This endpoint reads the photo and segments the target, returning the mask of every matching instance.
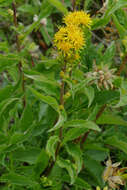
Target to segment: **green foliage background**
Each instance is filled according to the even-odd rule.
[[[0,0],[0,190],[60,190],[64,189],[79,190],[91,190],[98,186],[102,188],[105,186],[102,176],[105,166],[105,161],[111,156],[113,162],[122,161],[122,167],[127,167],[127,78],[126,80],[127,69],[125,64],[127,61],[127,13],[126,9],[127,5],[127,0],[110,0],[106,7],[101,1],[85,0],[86,1],[77,0],[75,5],[77,10],[84,10],[89,12],[93,18],[92,31],[88,33],[86,46],[81,53],[81,59],[80,68],[76,65],[73,70],[71,79],[67,78],[65,80],[66,90],[72,95],[65,99],[64,109],[60,105],[60,72],[62,68],[62,64],[58,58],[56,49],[52,45],[53,41],[53,37],[58,28],[62,23],[62,19],[63,15],[73,8],[71,0],[64,0],[64,6],[61,0]],[[95,60],[97,65],[103,64],[117,69],[119,75],[114,82],[115,89],[111,90],[102,89],[98,90],[96,85],[89,85],[90,79],[85,77],[85,73],[92,71],[92,66]],[[44,17],[48,20],[46,26],[40,23]],[[113,30],[105,35],[106,27],[110,27]],[[59,129],[63,128],[62,140],[59,136]],[[56,157],[56,150],[59,143],[59,152]],[[82,142],[83,134],[87,138]],[[127,190],[126,185],[122,189]],[[15,14],[16,21],[14,19],[14,10]],[[77,84],[72,82],[77,80]],[[39,20],[36,20],[36,14]]]

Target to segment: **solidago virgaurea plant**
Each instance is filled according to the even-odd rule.
[[[74,11],[76,12],[71,12],[66,15],[63,19],[64,22],[66,26],[64,27],[60,27],[58,31],[55,35],[54,40],[54,44],[58,49],[59,52],[63,53],[64,57],[72,57],[72,59],[74,55],[76,55],[74,58],[78,59],[79,57],[78,53],[85,45],[85,35],[83,32],[83,28],[81,27],[89,27],[89,29],[92,22],[92,21],[89,15],[83,11]]]
[[[0,190],[96,190],[125,190],[127,177],[127,76],[127,17],[126,0],[97,1],[87,0],[34,0],[30,1],[6,0],[0,1]]]

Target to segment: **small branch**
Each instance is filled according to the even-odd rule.
[[[100,116],[101,116],[104,111],[106,107],[106,104],[104,104],[99,111],[96,116],[95,122]]]
[[[76,0],[71,0],[72,2],[72,11],[76,10],[75,9],[76,4]]]
[[[80,146],[82,150],[83,146],[83,145],[87,138],[90,132],[89,130],[88,132],[86,132],[83,136],[82,141],[81,139]]]
[[[62,0],[63,6],[64,4],[64,0]]]
[[[93,121],[97,122],[95,121],[101,116],[104,111],[106,107],[106,104],[104,104],[100,109],[96,116],[96,119]],[[80,144],[80,147],[83,148],[83,145],[87,138],[90,132],[89,130],[88,132],[87,132],[84,134]]]
[[[46,26],[43,25],[44,30],[51,44],[53,45],[52,39],[51,38],[47,30]]]
[[[38,39],[39,45],[45,50],[47,50],[47,46],[43,40],[42,41],[42,37],[40,33],[41,32],[37,32],[36,35]]]
[[[16,28],[18,27],[17,17],[16,13],[17,15],[16,10],[16,6],[14,0],[12,4],[13,11],[14,15],[13,13],[13,21]],[[18,36],[18,34],[16,34],[16,39],[17,51],[20,52],[20,44]]]
[[[50,165],[46,170],[45,174],[47,177],[50,173],[56,162],[56,159],[60,149],[61,142],[58,142],[55,153],[55,161],[52,160],[52,161]],[[60,79],[62,80],[61,83],[60,98],[60,105],[64,106],[64,96],[65,84],[63,80],[64,79]],[[61,127],[59,132],[59,136],[60,140],[62,140],[63,128]],[[66,64],[65,62],[63,69],[62,70],[65,74],[66,70]]]
[[[117,71],[117,75],[120,76],[120,75],[124,69],[127,62],[127,55],[126,55],[123,60],[121,65],[120,66],[119,70]]]
[[[14,0],[12,3],[13,15],[13,19],[14,25],[17,29],[18,26],[17,17],[16,5]],[[22,89],[24,93],[25,91],[25,87],[24,74],[22,70],[22,65],[21,60],[18,65],[19,73],[20,73],[20,77],[22,77]],[[20,52],[21,50],[19,38],[17,33],[16,35],[16,41],[17,51]],[[23,105],[25,108],[26,104],[26,99],[24,94],[23,101]]]
[[[93,32],[91,32],[94,37],[99,41],[105,45],[107,48],[108,46],[108,44],[103,40],[99,37]]]

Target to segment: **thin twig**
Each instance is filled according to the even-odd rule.
[[[55,161],[52,160],[50,166],[46,169],[45,176],[48,176],[50,173],[56,162],[56,159],[58,155],[60,148],[61,142],[59,141],[56,148],[55,155]],[[60,97],[60,105],[64,106],[64,98],[65,84],[62,78],[61,84]],[[62,140],[63,132],[63,128],[61,127],[59,132],[59,136],[60,140]],[[66,70],[66,64],[65,62],[63,69],[62,70],[65,74]]]
[[[72,2],[72,11],[76,10],[75,9],[76,4],[76,0],[71,0]]]
[[[12,2],[13,16],[13,21],[16,28],[18,27],[17,16],[16,6],[15,1]],[[18,65],[18,69],[19,69],[20,76],[22,79],[22,89],[24,93],[25,91],[25,87],[24,74],[22,70],[22,65],[21,60]],[[17,51],[20,52],[21,50],[19,38],[17,33],[16,35],[16,41]],[[24,94],[23,101],[23,105],[25,108],[26,105],[26,101],[25,96]]]
[[[95,38],[106,46],[108,47],[108,44],[103,40],[99,37],[93,32],[92,33],[92,34]]]
[[[122,64],[120,66],[119,70],[117,71],[117,75],[120,76],[120,75],[124,69],[127,62],[127,54],[123,59]]]
[[[96,117],[97,118],[93,121],[97,122],[95,121],[101,116],[104,111],[106,107],[106,104],[104,104],[100,109],[97,114]],[[87,132],[84,134],[80,144],[81,148],[83,148],[83,145],[87,138],[90,132],[89,130],[88,132]]]

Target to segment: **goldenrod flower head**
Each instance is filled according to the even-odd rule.
[[[77,51],[82,48],[85,42],[83,34],[83,31],[81,29],[74,25],[68,25],[70,26],[62,27],[60,28],[59,31],[55,34],[54,41],[55,46],[62,52],[63,52],[64,55],[70,55],[70,54],[75,52],[76,51]]]
[[[74,12],[70,12],[67,16],[63,17],[65,18],[63,19],[65,24],[68,25],[74,25],[78,26],[82,25],[87,27],[91,27],[90,26],[92,23],[92,21],[89,14],[88,14],[83,11],[76,11]]]

